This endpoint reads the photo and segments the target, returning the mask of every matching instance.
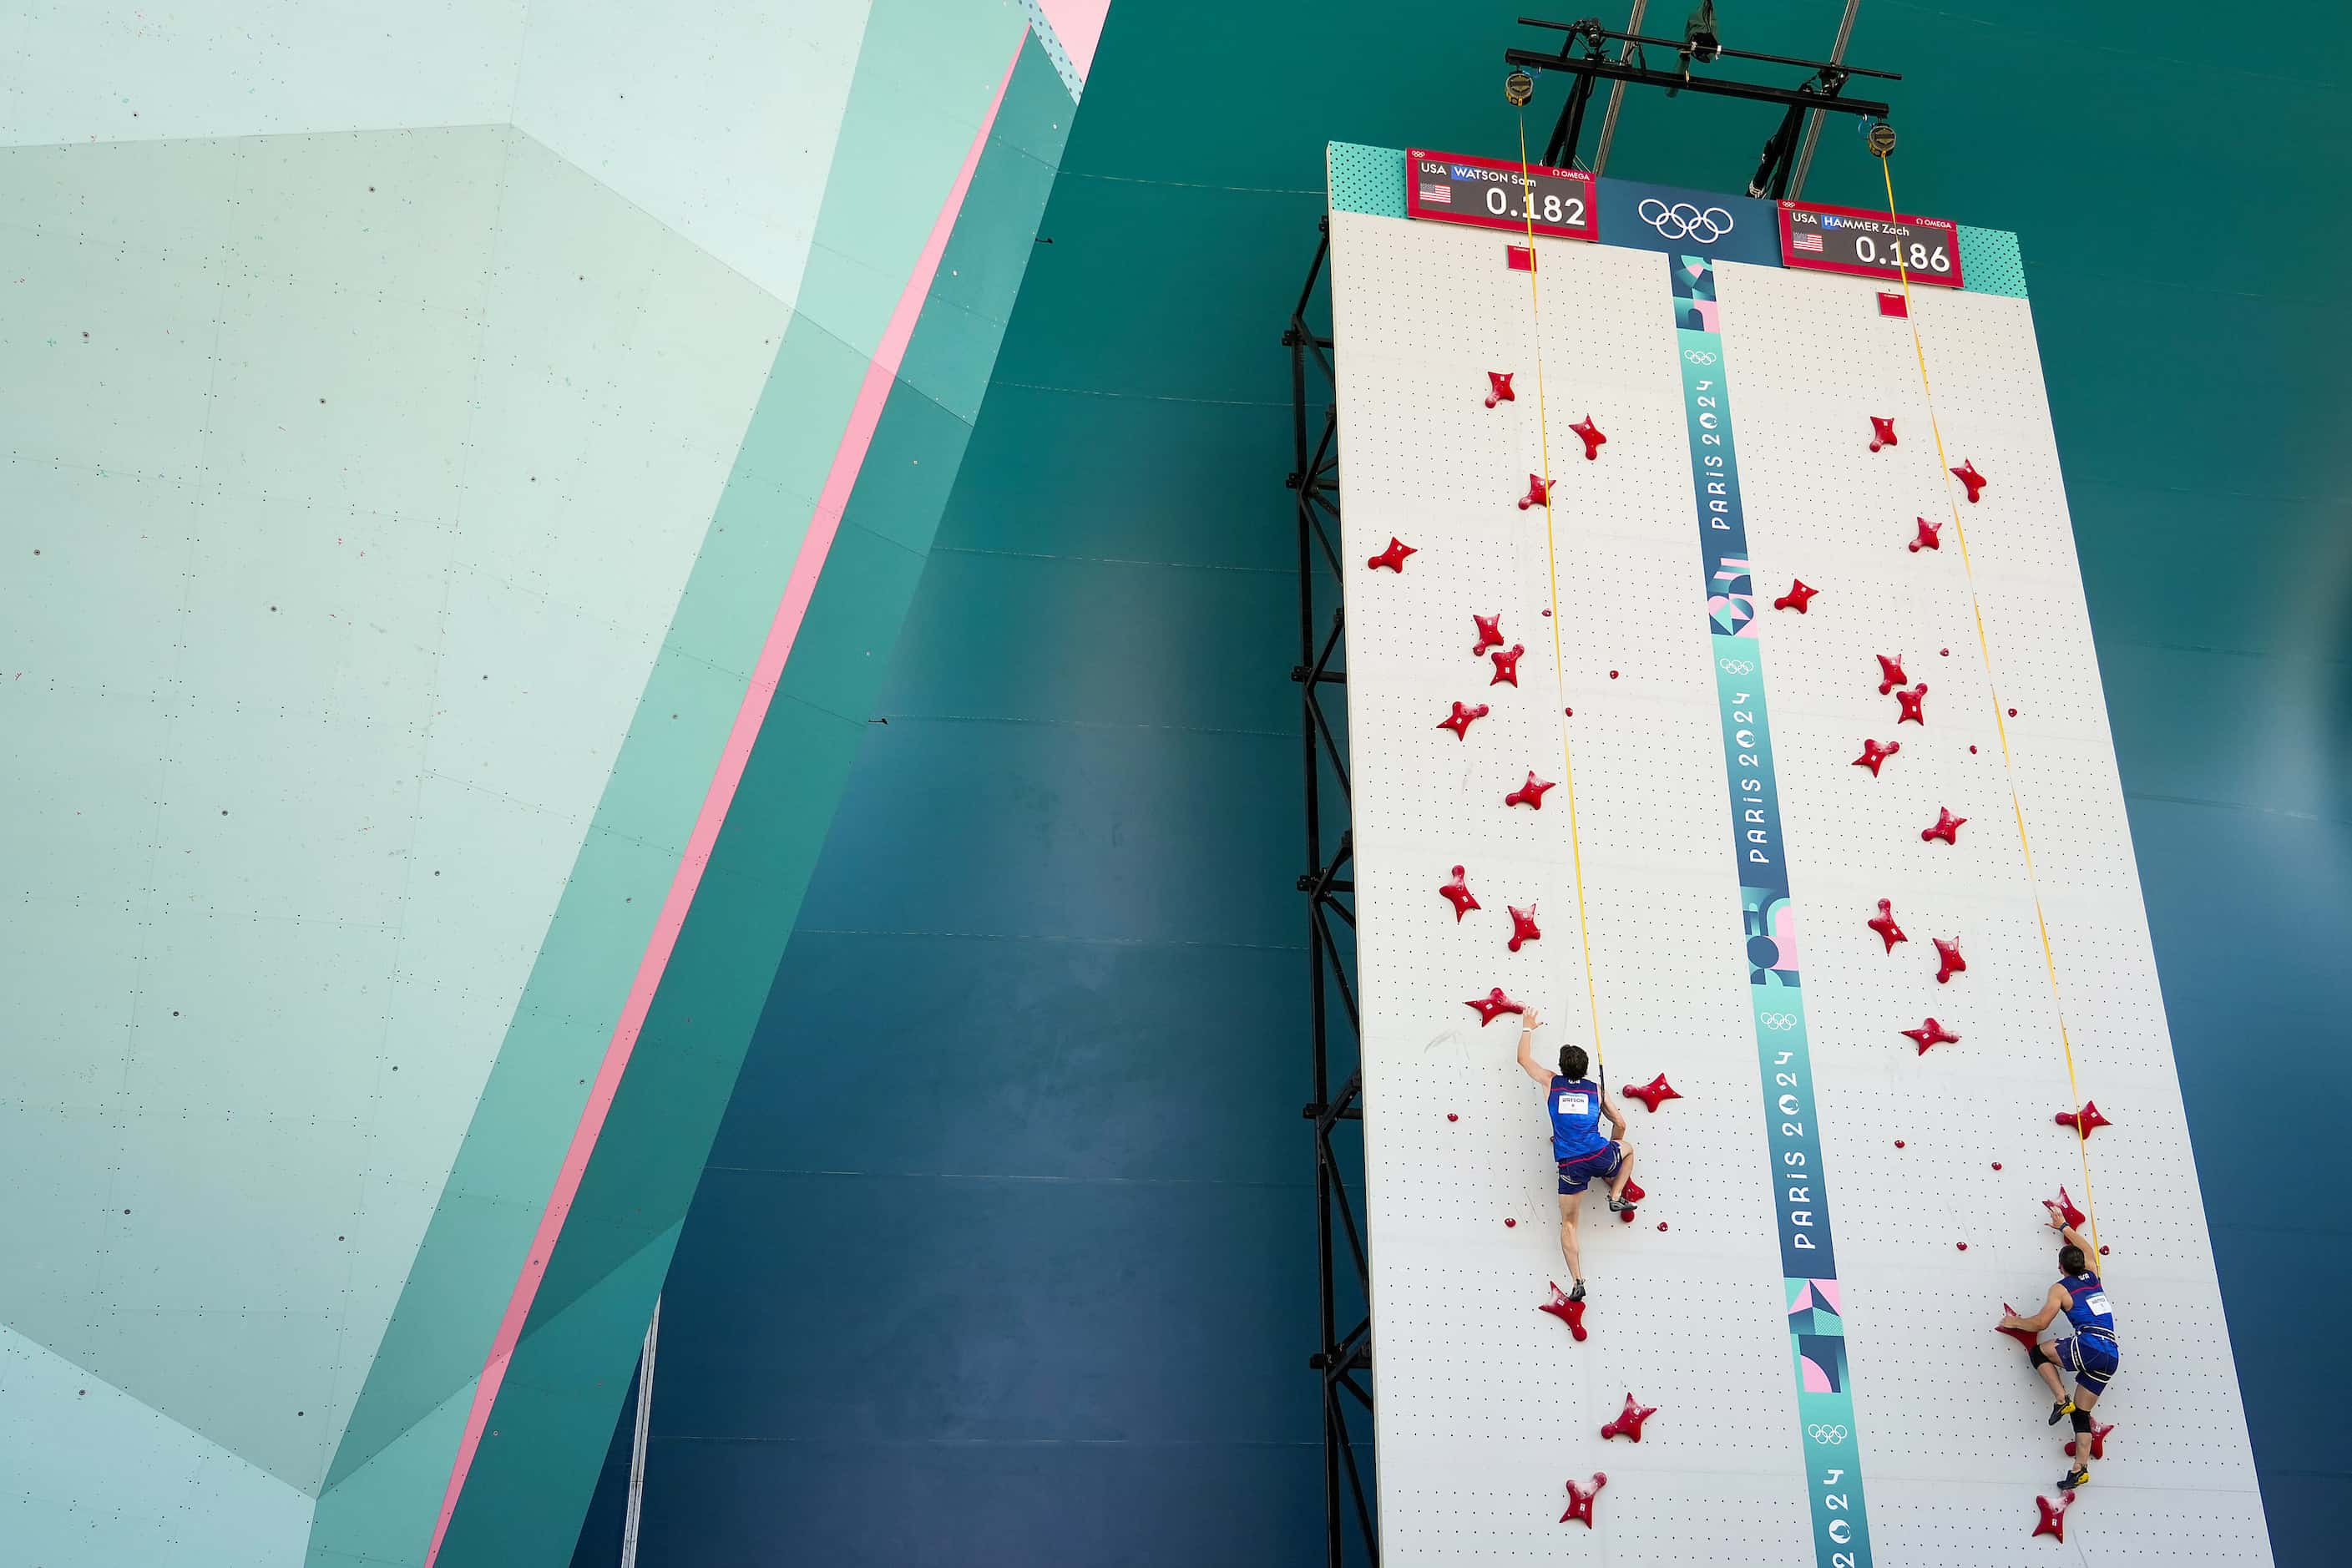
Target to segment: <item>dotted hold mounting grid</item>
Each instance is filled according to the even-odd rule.
[[[1332,223],[1366,1069],[1366,1135],[1384,1554],[1395,1563],[1555,1560],[1564,1477],[1610,1472],[1599,1515],[1616,1562],[1799,1561],[1808,1550],[1733,869],[1663,257],[1539,238],[1566,683],[1552,679],[1541,512],[1515,507],[1538,446],[1532,361],[1495,362],[1528,336],[1525,276],[1503,269],[1506,236],[1335,211]],[[2024,1360],[1989,1329],[2003,1298],[2030,1308],[2053,1274],[2036,1202],[2075,1179],[2050,1005],[1956,547],[1911,553],[1912,518],[1945,505],[1907,334],[1876,311],[1873,281],[1720,265],[1728,374],[1751,550],[1765,601],[1795,574],[1824,590],[1808,616],[1760,615],[1871,1513],[1880,1562],[2026,1561],[2032,1492],[2059,1453]],[[2269,1561],[2027,313],[2000,293],[1914,295],[1954,462],[1972,455],[1994,484],[1966,515],[2041,874],[2084,1082],[2119,1121],[2095,1142],[2102,1226],[2116,1245],[2128,1369],[2103,1414],[2120,1426],[2095,1493],[2068,1523],[2113,1552],[2195,1563]],[[1559,723],[1574,737],[1592,957],[1614,1086],[1664,1072],[1690,1098],[1628,1117],[1651,1197],[1633,1226],[1588,1203],[1581,1233],[1596,1301],[1584,1345],[1534,1308],[1560,1269],[1540,1098],[1512,1062],[1513,1019],[1482,1029],[1463,1001],[1497,984],[1546,1011],[1545,1055],[1587,1033],[1562,791],[1538,814],[1500,806],[1528,769],[1559,779]],[[1472,611],[1526,646],[1520,689],[1486,687]],[[1880,651],[1931,686],[1924,730],[1875,691]],[[1664,1411],[1637,1451],[1597,1437],[1629,1386]],[[1509,955],[1505,908],[1540,889],[1545,938]],[[1921,1058],[1896,1032],[1932,1012],[1964,1037]],[[1889,895],[1912,940],[1889,957],[1862,921]],[[1436,889],[1458,861],[1485,907],[1458,923]],[[1958,851],[1916,838],[1942,804],[1971,818]],[[1864,735],[1905,743],[1881,780],[1850,765]],[[1492,705],[1465,742],[1433,727],[1452,700]],[[1421,548],[1402,576],[1360,568],[1392,533]],[[1959,936],[1970,970],[1937,986],[1930,937]],[[1565,426],[1590,412],[1612,440],[1588,464]],[[1486,370],[1517,372],[1519,403],[1484,408]],[[1869,455],[1867,414],[1895,414],[1903,446]]]

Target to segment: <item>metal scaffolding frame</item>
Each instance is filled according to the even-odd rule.
[[[1301,1113],[1313,1126],[1318,1234],[1318,1345],[1307,1363],[1321,1377],[1327,1563],[1338,1568],[1347,1560],[1348,1520],[1353,1518],[1366,1564],[1377,1564],[1379,1551],[1367,1477],[1358,1461],[1349,1428],[1349,1399],[1370,1414],[1372,1364],[1370,1312],[1343,1334],[1335,1290],[1335,1232],[1368,1301],[1368,1268],[1364,1236],[1330,1137],[1339,1122],[1361,1121],[1361,1066],[1352,1064],[1336,1092],[1332,1087],[1334,1034],[1344,1028],[1341,1053],[1360,1040],[1358,1005],[1351,982],[1355,921],[1347,757],[1321,700],[1326,687],[1343,687],[1343,603],[1333,604],[1326,618],[1318,607],[1318,571],[1328,567],[1334,600],[1345,575],[1335,533],[1339,516],[1335,403],[1325,403],[1319,431],[1310,438],[1309,362],[1319,374],[1315,385],[1335,395],[1332,337],[1309,326],[1307,316],[1328,256],[1328,216],[1324,217],[1313,261],[1281,339],[1291,360],[1294,465],[1285,483],[1297,496],[1299,656],[1289,675],[1300,688],[1307,868],[1296,879],[1307,902],[1313,1096]],[[1327,797],[1321,772],[1328,765],[1339,784],[1336,800]],[[1336,1018],[1329,1005],[1334,994],[1341,1006]]]

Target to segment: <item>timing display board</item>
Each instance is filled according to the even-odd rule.
[[[1406,209],[1410,217],[1507,230],[1591,241],[1598,238],[1598,215],[1591,174],[1580,171],[1529,164],[1524,172],[1519,163],[1423,150],[1406,150]]]
[[[1948,220],[1869,212],[1865,210],[1783,200],[1778,204],[1783,266],[1892,279],[1907,275],[1911,282],[1965,288],[1957,226]]]
[[[2083,1089],[2112,1120],[2090,1148],[2125,1367],[2099,1410],[2107,1455],[2066,1519],[2066,1548],[2092,1560],[2267,1564],[2269,1550],[2121,795],[2029,310],[2023,299],[1938,289],[1901,320],[1878,315],[1874,281],[1539,236],[1546,298],[1574,300],[1538,321],[1492,235],[1341,209],[1331,215],[1379,1524],[1391,1568],[1529,1561],[1969,1565],[2046,1561],[2032,1528],[2063,1461],[2041,1384],[1995,1323],[2006,1300],[2031,1310],[2055,1274],[2039,1204],[2081,1180],[2072,1134],[2052,1122],[2071,1094],[2034,910],[2039,887]],[[1648,1194],[1631,1225],[1591,1197],[1581,1213],[1589,1341],[1537,1310],[1565,1275],[1542,1092],[1512,1062],[1517,1023],[1465,1005],[1496,988],[1541,1013],[1540,1057],[1598,1038]],[[1958,541],[1912,552],[1919,516],[1950,516],[1911,339],[1918,326],[1948,449],[1990,481],[1965,515],[1990,650],[1981,654]],[[1924,724],[1897,723],[1877,655],[1927,686]],[[2011,809],[1994,693],[2002,704],[2038,880],[2030,882]],[[1637,1447],[1600,1436],[1629,1393],[1656,1409]],[[1653,1115],[1622,1092],[1663,1073],[1681,1096]],[[1866,922],[1885,897],[1912,940],[1888,952]],[[1959,1039],[1922,1055],[1903,1034],[1932,1015]],[[1559,1514],[1602,1471],[1592,1533]],[[1902,743],[1876,775],[1853,763],[1864,737]],[[1798,576],[1820,591],[1804,614],[1770,607]],[[1567,426],[1589,416],[1609,439],[1592,462]],[[1939,984],[1934,938],[1955,943],[1969,966]],[[1442,892],[1457,868],[1480,907],[1458,915]],[[1413,548],[1400,573],[1369,566],[1392,537]],[[1505,803],[1532,774],[1554,784],[1538,807]],[[1951,845],[1920,836],[1946,810],[1967,820]],[[1489,371],[1513,374],[1517,398],[1486,406]],[[1899,444],[1872,453],[1870,416],[1894,419]],[[1549,468],[1553,514],[1518,507]],[[1456,702],[1485,710],[1461,735],[1439,725]]]

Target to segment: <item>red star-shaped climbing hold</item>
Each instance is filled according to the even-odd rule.
[[[1485,401],[1485,405],[1491,409],[1502,402],[1517,401],[1511,384],[1513,373],[1498,373],[1491,372],[1486,373],[1490,384],[1490,391]]]
[[[2038,1343],[2038,1338],[2032,1331],[2002,1325],[1996,1325],[1996,1331],[2013,1339],[2030,1350]],[[2014,1308],[2005,1301],[2002,1304],[2005,1316],[2013,1317],[2017,1315]]]
[[[1895,689],[1903,686],[1906,679],[1899,657],[1892,658],[1882,655],[1875,656],[1882,672],[1882,678],[1878,689],[1880,695],[1885,695]]]
[[[2054,1504],[2047,1498],[2037,1496],[2040,1519],[2032,1532],[2033,1537],[2048,1534],[2063,1542],[2063,1515],[2076,1495],[2069,1490]]]
[[[1622,1222],[1630,1224],[1635,1221],[1635,1208],[1646,1196],[1646,1192],[1638,1184],[1628,1179],[1622,1193],[1622,1199],[1626,1205],[1618,1215]]]
[[[1924,724],[1922,705],[1928,689],[1927,684],[1923,682],[1909,689],[1895,691],[1898,705],[1898,723],[1907,721]]]
[[[2114,1124],[2096,1109],[2095,1102],[2086,1100],[2080,1112],[2069,1111],[2057,1113],[2054,1120],[2058,1125],[2075,1127],[2081,1138],[2085,1139],[2098,1128]]]
[[[2104,1446],[2106,1436],[2116,1429],[2114,1424],[2095,1424],[2090,1434],[2090,1459],[2104,1460]],[[2070,1456],[2078,1457],[2076,1441],[2069,1441],[2065,1446],[2064,1451]]]
[[[1657,1408],[1640,1405],[1630,1391],[1626,1394],[1623,1410],[1600,1429],[1604,1440],[1620,1436],[1635,1443],[1641,1442],[1643,1424],[1654,1414]]]
[[[1939,965],[1936,979],[1940,984],[1948,984],[1953,974],[1965,972],[1968,966],[1960,952],[1956,940],[1931,939],[1937,953]]]
[[[1523,787],[1506,795],[1505,805],[1514,806],[1525,805],[1533,809],[1540,809],[1543,795],[1555,785],[1553,782],[1540,781],[1531,770]]]
[[[1514,952],[1519,952],[1524,943],[1539,939],[1542,933],[1537,925],[1533,905],[1524,910],[1513,906],[1507,906],[1513,922],[1513,934],[1507,943],[1508,950]]]
[[[1483,907],[1466,886],[1465,868],[1459,864],[1452,868],[1453,880],[1440,888],[1441,893],[1454,907],[1458,923],[1465,913]]]
[[[1672,1088],[1664,1075],[1662,1073],[1648,1084],[1625,1088],[1623,1091],[1628,1097],[1640,1100],[1654,1115],[1664,1101],[1683,1097]]]
[[[1516,687],[1518,683],[1517,670],[1517,663],[1525,651],[1522,645],[1514,644],[1509,649],[1496,649],[1489,656],[1494,665],[1495,673],[1490,679],[1490,684],[1508,683]]]
[[[1548,480],[1538,476],[1530,473],[1528,492],[1517,503],[1519,510],[1526,510],[1532,507],[1548,505],[1549,500]]]
[[[1863,755],[1854,760],[1853,765],[1868,767],[1874,777],[1878,776],[1882,762],[1900,752],[1900,742],[1881,742],[1873,739],[1865,739],[1863,743]]]
[[[1873,416],[1869,416],[1873,430],[1870,450],[1875,453],[1884,447],[1899,445],[1892,417]]]
[[[1567,1324],[1574,1340],[1582,1342],[1589,1335],[1582,1322],[1587,1303],[1581,1300],[1572,1300],[1553,1282],[1549,1282],[1551,1291],[1551,1300],[1538,1305],[1538,1310],[1553,1315]]]
[[[1924,549],[1940,551],[1940,525],[1930,521],[1923,517],[1916,517],[1917,531],[1908,547],[1913,553]]]
[[[2059,1199],[2055,1201],[2045,1200],[2045,1207],[2053,1214],[2062,1217],[2067,1226],[2079,1228],[2086,1222],[2088,1215],[2074,1204],[2066,1188],[2062,1185]]]
[[[1583,440],[1587,460],[1596,460],[1600,447],[1606,443],[1607,437],[1594,425],[1589,414],[1584,420],[1569,427]]]
[[[1820,592],[1803,584],[1801,579],[1793,579],[1790,592],[1773,600],[1773,608],[1793,609],[1801,614],[1806,613],[1810,599]]]
[[[1964,486],[1968,501],[1974,504],[1979,500],[1982,490],[1989,481],[1975,468],[1971,460],[1964,458],[1962,465],[1949,470]]]
[[[1524,1014],[1525,1007],[1512,1000],[1498,987],[1495,987],[1486,997],[1468,1001],[1465,1004],[1480,1015],[1482,1029],[1501,1014]]]
[[[1960,1037],[1948,1030],[1935,1018],[1927,1017],[1920,1027],[1900,1031],[1906,1037],[1912,1039],[1917,1047],[1918,1054],[1923,1055],[1933,1046],[1958,1042]]]
[[[1936,824],[1921,832],[1922,841],[1940,839],[1948,844],[1957,846],[1957,828],[1968,822],[1968,818],[1956,816],[1947,808],[1939,807],[1939,816]]]
[[[1498,611],[1494,616],[1483,616],[1473,613],[1473,619],[1478,630],[1478,639],[1473,649],[1474,657],[1486,653],[1488,649],[1502,647],[1504,639],[1500,627],[1501,615]]]
[[[1869,928],[1880,934],[1885,944],[1885,951],[1890,953],[1895,943],[1909,940],[1896,923],[1891,913],[1891,900],[1883,899],[1877,901],[1878,915],[1866,922]]]
[[[1370,558],[1368,563],[1373,569],[1387,569],[1401,574],[1405,559],[1417,552],[1416,548],[1406,545],[1392,536],[1387,549],[1379,554]]]
[[[1580,1488],[1572,1479],[1565,1483],[1570,1500],[1568,1510],[1560,1518],[1559,1522],[1568,1522],[1572,1520],[1580,1521],[1590,1529],[1593,1524],[1593,1503],[1599,1490],[1606,1484],[1607,1479],[1604,1472],[1594,1472],[1590,1487]]]
[[[1472,722],[1490,712],[1487,705],[1481,703],[1474,708],[1458,701],[1452,702],[1452,712],[1435,727],[1454,731],[1459,739],[1466,740],[1466,732]]]

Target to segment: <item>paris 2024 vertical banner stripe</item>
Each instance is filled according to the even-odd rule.
[[[1765,699],[1764,669],[1740,500],[1713,268],[1705,257],[1668,257],[1720,719],[1729,781],[1732,839],[1742,891],[1744,958],[1759,1051],[1774,1203],[1817,1568],[1869,1568],[1871,1557],[1824,1172],[1822,1163],[1791,904]]]

